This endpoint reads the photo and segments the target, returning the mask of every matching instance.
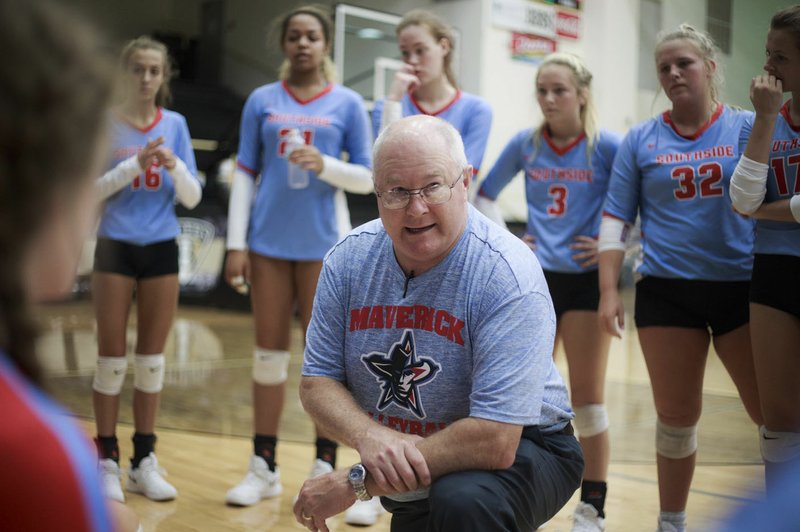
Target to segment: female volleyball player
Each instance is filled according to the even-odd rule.
[[[635,322],[650,377],[657,412],[656,443],[660,504],[659,531],[685,531],[685,510],[695,463],[697,443],[697,425],[701,410],[703,377],[710,340],[735,383],[749,416],[758,424],[762,423],[750,344],[747,296],[752,262],[753,223],[733,212],[727,192],[729,179],[739,158],[738,135],[750,113],[729,108],[718,101],[715,45],[708,36],[686,24],[660,37],[655,56],[659,82],[673,108],[633,128],[624,139],[615,160],[600,235],[600,319],[606,331],[619,336],[619,327],[624,326],[624,309],[617,287],[624,251],[625,232],[640,214],[642,226],[642,262],[637,271],[643,277],[636,285]]]
[[[412,10],[403,17],[396,29],[398,44],[405,66],[395,74],[386,99],[376,102],[372,115],[374,137],[387,125],[398,118],[418,114],[437,116],[449,122],[461,133],[469,164],[473,166],[473,172],[477,174],[483,158],[492,122],[492,112],[488,103],[480,97],[460,90],[453,70],[454,36],[452,29],[434,14],[423,10]]]
[[[126,486],[128,491],[140,493],[153,500],[169,500],[176,497],[177,490],[163,478],[154,450],[156,439],[154,428],[164,376],[164,348],[176,310],[179,290],[177,237],[180,230],[173,205],[176,199],[190,209],[200,201],[201,193],[187,123],[182,115],[164,108],[169,100],[170,63],[165,45],[147,37],[140,37],[125,45],[120,60],[123,96],[120,104],[114,109],[112,129],[112,169],[97,181],[97,190],[105,201],[99,226],[92,284],[92,291],[97,323],[99,357],[93,387],[97,434],[96,439],[107,496],[123,502],[124,496],[120,483],[119,456],[116,432],[120,393],[128,364],[126,335],[129,312],[135,291],[137,306],[137,331],[134,364],[134,450]]]
[[[572,404],[586,464],[580,502],[574,513],[573,531],[604,530],[604,507],[609,456],[608,420],[604,402],[604,384],[610,338],[600,327],[597,315],[599,296],[597,269],[597,237],[612,164],[620,141],[618,136],[598,128],[596,111],[591,94],[592,74],[578,57],[571,54],[557,53],[547,56],[539,67],[536,78],[536,96],[544,118],[539,127],[522,130],[511,139],[481,185],[475,205],[499,223],[503,223],[493,203],[500,192],[520,170],[524,171],[528,209],[527,240],[542,266],[553,300],[557,318],[557,336],[563,343],[568,363]]]
[[[761,452],[765,463],[767,486],[770,491],[777,469],[800,458],[800,391],[797,384],[800,373],[800,361],[797,356],[800,339],[800,212],[800,180],[797,173],[800,160],[800,6],[796,5],[780,11],[773,16],[766,44],[765,74],[752,78],[751,98],[755,111],[755,119],[746,123],[742,131],[740,146],[744,152],[729,187],[735,209],[756,219],[755,255],[750,293],[751,336],[764,423],[761,429]],[[791,92],[792,98],[783,104],[783,92]]]
[[[371,175],[371,138],[368,118],[360,95],[333,82],[333,66],[329,56],[333,35],[330,16],[316,7],[297,7],[277,21],[279,43],[285,57],[279,81],[257,88],[248,99],[243,110],[237,168],[230,198],[226,270],[226,278],[236,289],[250,283],[256,335],[253,366],[254,450],[246,477],[226,494],[228,504],[247,506],[282,492],[276,460],[277,435],[289,366],[290,328],[296,306],[303,330],[307,327],[323,256],[350,227],[344,190],[365,194],[373,190]],[[328,472],[335,466],[336,444],[317,431],[317,457],[312,467],[312,475]],[[349,153],[349,163],[338,159],[344,150]],[[297,146],[298,135],[305,145]]]

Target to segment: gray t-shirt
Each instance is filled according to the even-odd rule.
[[[562,429],[573,416],[564,384],[552,360],[555,320],[550,294],[538,262],[528,246],[469,206],[468,224],[455,247],[437,266],[409,280],[396,262],[392,242],[378,219],[353,230],[328,253],[323,264],[308,334],[302,375],[327,377],[344,383],[360,407],[376,421],[401,432],[428,436],[460,418],[471,417],[525,426],[539,425],[545,433]]]

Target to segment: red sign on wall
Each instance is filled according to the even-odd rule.
[[[579,38],[580,17],[577,13],[564,10],[558,9],[556,13],[556,33],[558,37],[576,40]]]
[[[540,63],[545,56],[556,51],[557,44],[555,40],[544,37],[528,34],[512,32],[511,49],[513,59],[536,64]]]

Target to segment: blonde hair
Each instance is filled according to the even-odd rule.
[[[170,57],[166,45],[148,36],[143,35],[126,43],[122,50],[120,58],[120,68],[123,72],[128,69],[130,60],[134,52],[144,50],[154,50],[160,53],[163,59],[163,81],[156,95],[155,100],[156,106],[165,107],[171,103],[172,99],[171,89],[169,84],[173,76],[173,72]],[[122,88],[119,92],[123,93],[126,88]]]
[[[406,28],[410,26],[418,26],[426,28],[437,43],[443,39],[448,41],[449,50],[443,61],[443,70],[446,77],[453,87],[458,88],[458,83],[452,67],[455,44],[454,34],[452,28],[433,13],[420,9],[416,9],[410,11],[403,16],[396,29],[396,35],[398,35]]]
[[[271,31],[272,39],[277,41],[277,47],[282,50],[288,29],[289,23],[294,16],[301,15],[309,15],[317,19],[322,28],[325,42],[328,52],[323,58],[321,68],[322,74],[326,81],[331,82],[336,81],[336,71],[335,66],[329,54],[332,45],[333,35],[333,24],[328,10],[325,6],[313,4],[296,8],[284,14],[273,22],[273,27]],[[284,80],[288,79],[291,69],[291,65],[288,59],[284,59],[279,68],[279,79]]]
[[[549,55],[544,59],[537,70],[536,81],[538,82],[539,76],[543,68],[550,65],[555,65],[567,67],[571,71],[578,94],[583,97],[585,102],[580,109],[580,119],[587,141],[586,149],[588,162],[591,162],[591,155],[599,135],[599,128],[597,111],[591,91],[591,83],[593,76],[579,56],[569,53],[557,52]],[[543,133],[548,124],[544,119],[541,124],[533,133],[533,142],[536,156],[539,150]]]
[[[719,50],[711,37],[706,33],[695,28],[689,24],[683,23],[674,30],[664,31],[658,35],[657,42],[655,49],[655,58],[657,59],[660,47],[669,41],[684,39],[692,42],[695,46],[710,72],[712,61],[716,67],[714,73],[710,80],[709,88],[712,101],[718,103],[721,98],[721,90],[723,79],[720,63],[717,61],[719,54]]]

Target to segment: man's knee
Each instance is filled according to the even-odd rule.
[[[473,472],[469,471],[447,475],[434,482],[430,489],[429,498],[431,518],[436,522],[437,518],[445,518],[448,522],[454,517],[462,517],[466,519],[477,518],[482,513],[489,513],[511,511],[508,502],[497,487],[481,480],[492,473],[479,471]]]

